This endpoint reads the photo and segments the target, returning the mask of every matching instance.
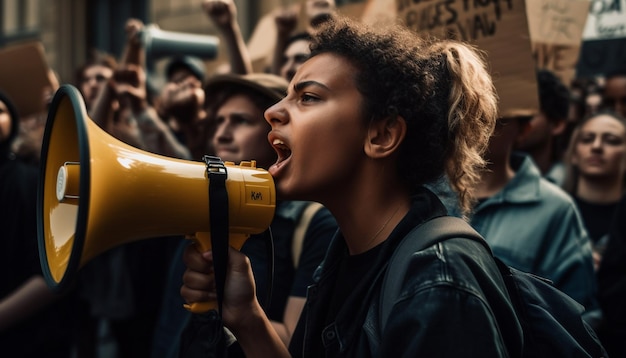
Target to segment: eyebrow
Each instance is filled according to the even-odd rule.
[[[322,89],[330,90],[328,87],[321,83],[316,81],[302,81],[304,82],[295,83],[293,87],[294,91],[300,91],[305,88],[310,86],[314,86],[324,88]]]

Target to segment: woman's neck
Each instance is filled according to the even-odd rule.
[[[330,210],[336,220],[348,247],[350,254],[354,255],[365,252],[386,240],[393,230],[410,209],[411,197],[408,190],[401,184],[369,185],[361,183],[361,185],[353,185],[338,195],[322,203]]]

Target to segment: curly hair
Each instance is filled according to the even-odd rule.
[[[472,189],[480,178],[479,171],[486,165],[482,155],[486,149],[497,118],[497,96],[481,52],[469,45],[456,41],[422,37],[400,25],[376,29],[350,19],[338,17],[326,24],[313,36],[311,57],[324,53],[332,53],[348,59],[358,70],[355,80],[356,87],[365,99],[361,109],[365,121],[381,120],[390,116],[400,116],[406,121],[407,135],[400,148],[397,171],[413,190],[446,174],[452,186],[459,196],[460,207],[465,215],[470,211],[473,203]]]

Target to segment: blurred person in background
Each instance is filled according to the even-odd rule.
[[[621,70],[607,74],[605,80],[604,89],[602,95],[602,106],[613,111],[623,117],[626,117],[626,70]]]
[[[581,304],[590,312],[597,308],[596,295],[597,285],[592,258],[591,245],[575,203],[566,192],[543,177],[529,155],[513,150],[514,143],[529,130],[531,119],[535,116],[519,114],[499,118],[485,155],[488,164],[481,174],[481,180],[475,187],[475,195],[478,199],[470,219],[472,226],[486,238],[496,256],[510,266],[522,271],[529,272],[552,280],[555,286]]]
[[[72,309],[73,305],[71,292],[62,296],[53,292],[46,283],[41,270],[37,234],[36,209],[38,185],[38,170],[35,166],[25,163],[12,152],[11,145],[18,135],[20,123],[17,111],[9,97],[0,91],[0,226],[2,230],[0,242],[0,309],[0,348],[5,356],[31,358],[45,357],[64,358],[70,357],[72,346],[71,333]]]
[[[549,70],[542,69],[537,71],[537,82],[539,94],[540,110],[530,121],[528,130],[522,135],[516,143],[516,148],[529,154],[544,177],[559,186],[563,185],[565,170],[562,160],[565,147],[560,140],[566,128],[570,103],[570,94],[567,88],[557,76]]]
[[[597,269],[607,242],[611,219],[624,192],[624,183],[626,171],[626,121],[618,114],[608,111],[603,111],[588,116],[581,121],[575,129],[572,136],[565,156],[566,172],[564,187],[573,197],[581,214],[586,228],[592,241],[594,249],[594,264]]]

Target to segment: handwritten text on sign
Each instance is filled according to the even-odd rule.
[[[586,0],[526,0],[529,26],[533,49],[533,53],[538,67],[551,70],[557,74],[568,86],[575,74],[575,70],[578,60],[583,31],[589,10],[590,1]]]
[[[398,5],[398,13],[403,15],[403,20],[408,27],[417,32],[443,32],[447,37],[472,42],[480,38],[494,36],[498,30],[498,24],[501,20],[503,13],[512,10],[513,6],[512,0],[464,0],[460,1],[452,0],[399,0]],[[422,6],[414,6],[420,4]]]
[[[586,26],[584,30],[583,38],[587,40],[605,39],[609,39],[626,37],[626,0],[592,0]]]
[[[524,0],[396,0],[398,18],[405,26],[418,33],[450,38],[474,44],[487,54],[489,66],[500,101],[500,110],[503,115],[521,109],[538,109],[538,101],[535,70],[535,63],[531,50],[531,44]]]

